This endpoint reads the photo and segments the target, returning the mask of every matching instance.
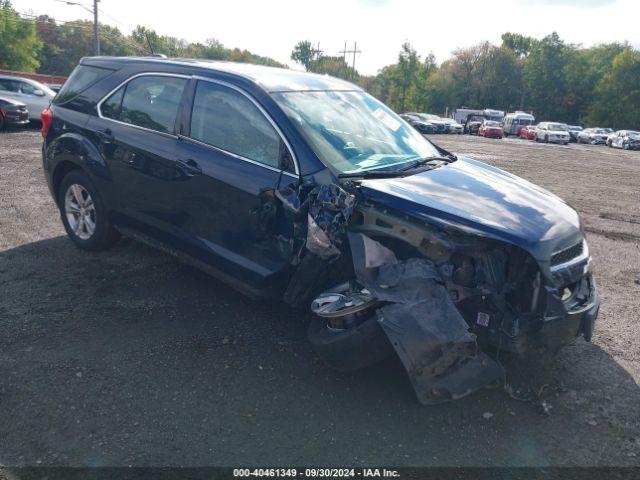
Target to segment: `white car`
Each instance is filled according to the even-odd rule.
[[[535,140],[536,142],[557,143],[568,144],[570,141],[570,136],[567,124],[548,122],[542,122],[536,127]]]
[[[609,147],[617,148],[621,148],[627,150],[636,150],[640,149],[640,132],[627,130],[621,130],[610,134],[606,142]]]
[[[577,139],[577,143],[586,143],[594,145],[602,145],[606,144],[609,136],[611,132],[608,132],[607,129],[599,128],[588,128],[578,133]]]
[[[443,118],[442,120],[446,123],[447,127],[446,126],[446,131],[447,133],[458,134],[462,134],[464,131],[464,126],[456,121],[455,119],[451,118]]]
[[[44,109],[49,107],[51,101],[56,94],[53,90],[41,83],[30,79],[10,76],[0,76],[0,96],[21,102],[25,104],[29,112],[29,121],[40,120],[40,114]]]

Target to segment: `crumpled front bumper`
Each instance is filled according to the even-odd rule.
[[[554,350],[570,343],[579,336],[583,336],[586,341],[590,341],[592,337],[596,320],[599,312],[600,300],[593,275],[588,272],[574,288],[583,290],[588,293],[585,299],[581,302],[568,305],[554,287],[543,287],[543,293],[544,313],[537,317],[522,317],[513,319],[507,328],[490,335],[489,343],[503,350],[521,354],[537,348],[546,348]]]

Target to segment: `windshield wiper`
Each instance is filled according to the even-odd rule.
[[[391,178],[406,175],[406,172],[399,170],[367,170],[359,172],[342,173],[337,176],[340,178]]]
[[[435,161],[440,161],[449,163],[458,158],[454,155],[449,156],[431,156],[422,158],[398,170],[402,172],[423,166]],[[432,167],[435,168],[441,164],[432,164]]]
[[[367,170],[358,172],[342,173],[337,176],[340,178],[390,178],[403,176],[407,175],[408,171],[428,164],[435,161],[436,161],[449,163],[458,159],[454,154],[447,154],[449,155],[437,156],[439,155],[425,157],[412,162],[408,165],[399,169],[391,170]],[[435,163],[429,166],[436,168],[442,164],[439,163]]]

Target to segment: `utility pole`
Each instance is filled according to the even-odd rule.
[[[324,51],[320,50],[320,42],[318,42],[317,47],[316,49],[313,49],[313,46],[311,51],[313,56],[315,56],[315,60],[318,61],[321,57],[323,52]]]
[[[68,5],[80,6],[82,8],[93,14],[94,22],[93,30],[94,40],[94,48],[96,56],[100,56],[100,43],[99,34],[98,11],[98,2],[101,0],[93,0],[93,9],[89,8],[89,6],[85,4],[72,1],[62,0],[55,0],[61,3],[65,3]]]
[[[355,73],[356,55],[362,53],[361,51],[357,49],[357,42],[354,42],[354,46],[352,50],[347,50],[346,43],[345,41],[345,47],[343,51],[339,52],[343,54],[343,57],[346,65],[346,62],[347,54],[351,54],[353,55],[352,64],[352,73],[353,77],[355,77]]]
[[[98,4],[99,0],[94,0],[93,3],[94,25],[94,40],[95,52],[96,56],[100,56],[100,42],[99,33],[98,28],[99,30],[98,17]]]

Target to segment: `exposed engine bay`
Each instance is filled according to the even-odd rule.
[[[305,293],[316,291],[310,308],[324,323],[328,335],[352,334],[374,322],[379,326],[407,370],[419,400],[427,405],[461,398],[485,386],[500,383],[505,375],[501,365],[485,352],[494,350],[520,353],[537,346],[557,347],[582,334],[589,341],[597,311],[597,296],[587,260],[562,271],[555,269],[555,276],[544,275],[538,263],[529,253],[514,245],[417,220],[366,201],[357,201],[357,186],[350,182],[344,189],[336,185],[317,187],[308,194],[306,245],[284,300],[305,298]],[[317,286],[341,275],[343,279],[318,293]],[[329,356],[336,358],[334,348]],[[567,261],[566,255],[557,261]]]

